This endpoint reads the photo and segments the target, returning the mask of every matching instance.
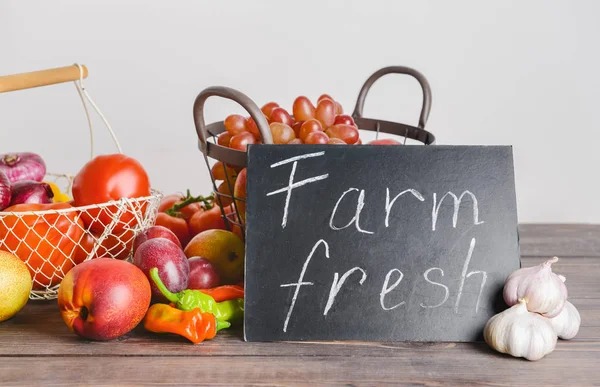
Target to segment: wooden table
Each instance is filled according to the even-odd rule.
[[[81,339],[69,331],[62,321],[55,301],[30,303],[14,318],[0,324],[0,386],[20,385],[145,384],[170,385],[197,384],[219,385],[246,384],[275,385],[287,384],[306,385],[339,384],[379,385],[388,383],[395,384],[438,386],[463,384],[505,386],[600,385],[600,226],[582,225],[525,225],[520,227],[522,266],[536,265],[554,254],[562,258],[554,267],[555,271],[566,276],[570,301],[579,308],[583,323],[575,340],[559,342],[554,352],[538,362],[530,362],[495,353],[484,343],[368,343],[364,342],[292,343],[244,343],[240,331],[221,333],[213,340],[195,346],[174,336],[168,338],[150,334],[139,328],[122,338],[109,342],[92,342]]]

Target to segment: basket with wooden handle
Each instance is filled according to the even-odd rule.
[[[77,264],[98,257],[109,257],[117,259],[131,259],[133,240],[137,234],[153,225],[156,217],[161,197],[161,193],[152,189],[151,196],[135,198],[124,198],[115,201],[79,207],[74,207],[67,203],[53,203],[50,209],[27,211],[8,211],[0,212],[0,250],[8,251],[23,260],[29,268],[33,281],[33,288],[30,295],[30,299],[52,299],[57,297],[57,292],[61,281],[69,270]],[[90,124],[92,158],[94,151],[92,124],[87,109],[86,98],[103,120],[111,134],[119,153],[122,153],[118,141],[108,123],[84,88],[81,81],[88,76],[88,69],[80,64],[66,67],[27,73],[0,77],[0,93],[74,81],[81,98]],[[64,193],[71,194],[73,175],[48,173],[44,180],[59,185]],[[94,230],[85,224],[95,224]]]
[[[433,145],[435,141],[435,136],[425,128],[431,107],[432,97],[430,86],[426,78],[419,72],[411,68],[400,66],[391,66],[379,70],[370,76],[360,90],[352,116],[359,130],[387,133],[403,137],[425,145]],[[214,191],[216,195],[216,202],[220,204],[222,216],[228,229],[243,237],[245,233],[244,211],[246,198],[235,194],[235,179],[231,178],[234,173],[226,172],[230,169],[237,172],[246,167],[246,152],[229,148],[218,143],[218,136],[226,131],[224,121],[215,122],[207,125],[204,119],[204,106],[207,99],[216,96],[235,101],[243,107],[255,122],[264,144],[274,144],[270,128],[266,118],[255,102],[243,93],[227,87],[209,87],[200,92],[195,101],[193,109],[193,115],[201,152],[209,169],[217,162],[223,162],[224,178],[221,183],[211,174]],[[422,89],[423,99],[418,125],[414,126],[393,122],[363,117],[363,110],[365,99],[372,85],[380,78],[387,74],[403,74],[410,75],[418,81]],[[226,189],[219,189],[218,184],[225,185]]]

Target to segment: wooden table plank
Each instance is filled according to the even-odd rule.
[[[574,224],[520,224],[519,229],[521,256],[577,256],[600,257],[600,225]]]
[[[340,342],[332,346],[327,343],[243,343],[241,331],[223,331],[213,340],[195,346],[176,336],[163,336],[152,334],[139,327],[133,332],[114,341],[108,342],[96,342],[84,340],[70,332],[62,321],[55,301],[37,301],[28,303],[25,309],[12,319],[0,325],[0,356],[18,355],[23,356],[57,355],[68,356],[73,354],[129,356],[136,355],[149,356],[159,354],[198,356],[229,355],[294,356],[343,356],[347,354],[372,357],[389,356],[389,349],[401,349],[407,351],[416,351],[414,355],[424,352],[436,351],[446,347],[446,343],[429,344],[409,343],[358,343]],[[563,258],[554,265],[556,271],[567,276],[571,302],[578,307],[582,316],[582,327],[575,341],[600,342],[600,262],[600,258],[589,258]],[[523,266],[530,266],[543,262],[546,257],[523,258]],[[468,348],[470,344],[455,344],[454,348]],[[562,342],[559,347],[572,345],[571,342]]]
[[[182,385],[191,384],[222,385],[242,384],[273,385],[289,384],[298,385],[343,384],[380,385],[389,383],[424,386],[441,386],[463,384],[486,386],[517,386],[600,385],[600,226],[546,225],[526,225],[521,228],[521,252],[532,255],[521,258],[524,267],[535,265],[554,255],[562,257],[553,267],[555,272],[566,275],[570,301],[581,311],[582,326],[577,337],[570,341],[559,341],[556,350],[544,359],[534,363],[495,353],[484,343],[316,342],[243,343],[240,329],[222,332],[213,340],[194,345],[174,335],[158,335],[147,332],[141,327],[119,339],[108,342],[94,342],[81,339],[69,331],[60,318],[56,301],[32,301],[14,318],[0,324],[0,386],[43,384],[47,385],[122,384]]]
[[[63,323],[53,318],[48,320],[46,326],[42,328],[33,323],[0,333],[2,340],[0,347],[0,356],[69,356],[75,354],[109,356],[161,356],[165,355],[178,356],[250,356],[254,355],[267,356],[351,356],[386,357],[395,351],[412,351],[416,355],[435,352],[445,349],[467,350],[474,344],[466,343],[355,342],[323,342],[243,343],[241,329],[222,332],[212,340],[195,346],[184,339],[174,335],[157,335],[145,331],[142,327],[138,327],[135,331],[116,340],[107,342],[98,342],[85,340],[71,333]],[[600,351],[600,309],[585,309],[580,311],[583,323],[577,336],[573,341],[560,341],[557,350],[567,349],[571,346],[594,343]]]
[[[242,384],[271,385],[293,384],[302,385],[321,385],[325,383],[351,385],[380,385],[388,383],[428,386],[454,386],[466,383],[481,386],[580,386],[597,384],[599,352],[590,353],[589,349],[554,352],[540,362],[533,362],[497,355],[484,346],[477,346],[469,350],[425,353],[398,351],[392,356],[382,357],[345,356],[341,357],[303,356],[211,356],[200,359],[192,357],[168,356],[147,358],[143,357],[24,357],[0,359],[0,377],[3,386],[41,384],[51,382],[56,385],[106,384],[119,383],[130,385],[146,384],[163,385],[182,385],[191,384],[224,385]],[[33,370],[24,378],[24,369]]]

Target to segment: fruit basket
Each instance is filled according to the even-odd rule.
[[[359,131],[373,131],[379,133],[387,133],[410,139],[424,145],[433,145],[435,141],[435,136],[425,128],[431,107],[432,95],[428,80],[419,72],[411,68],[400,66],[393,66],[380,69],[370,76],[363,85],[359,93],[352,116],[355,125]],[[236,181],[239,173],[246,167],[246,152],[242,150],[232,149],[219,140],[219,136],[227,130],[224,120],[206,125],[204,118],[204,106],[207,99],[216,96],[235,101],[243,107],[249,114],[256,126],[256,131],[264,144],[274,144],[273,136],[265,114],[254,101],[244,94],[234,89],[226,87],[209,87],[200,92],[195,101],[193,109],[194,120],[199,143],[199,148],[211,173],[211,178],[217,202],[220,204],[222,216],[228,229],[238,234],[245,235],[244,211],[245,207],[245,189],[237,190],[241,193],[236,194]],[[423,102],[417,126],[363,117],[363,107],[369,90],[376,81],[386,74],[405,74],[414,77],[420,84],[423,94]],[[215,163],[219,163],[219,177],[215,172]]]
[[[130,259],[133,241],[136,235],[154,224],[161,196],[160,192],[153,190],[149,196],[122,199],[103,203],[81,206],[76,206],[70,202],[55,202],[44,206],[42,210],[32,204],[29,211],[27,206],[18,211],[9,211],[13,206],[0,212],[0,250],[9,251],[25,262],[32,276],[33,286],[30,295],[31,299],[56,299],[60,282],[71,268],[80,263],[99,256],[120,259]],[[80,64],[61,68],[2,77],[0,79],[0,92],[4,92],[73,81],[81,98],[90,127],[92,159],[94,154],[93,129],[86,101],[90,103],[101,118],[113,137],[118,153],[122,153],[120,145],[109,124],[85,89],[83,79],[87,77],[87,69]],[[42,181],[53,184],[66,195],[72,195],[73,175],[47,173]]]

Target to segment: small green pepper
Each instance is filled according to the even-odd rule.
[[[219,320],[235,323],[241,322],[243,316],[244,304],[243,298],[233,299],[217,303],[212,296],[205,294],[198,290],[187,289],[177,293],[173,293],[169,291],[160,278],[158,272],[158,268],[152,268],[150,271],[151,278],[163,295],[179,309],[186,311],[190,311],[196,308],[200,308],[202,312],[212,313]]]

